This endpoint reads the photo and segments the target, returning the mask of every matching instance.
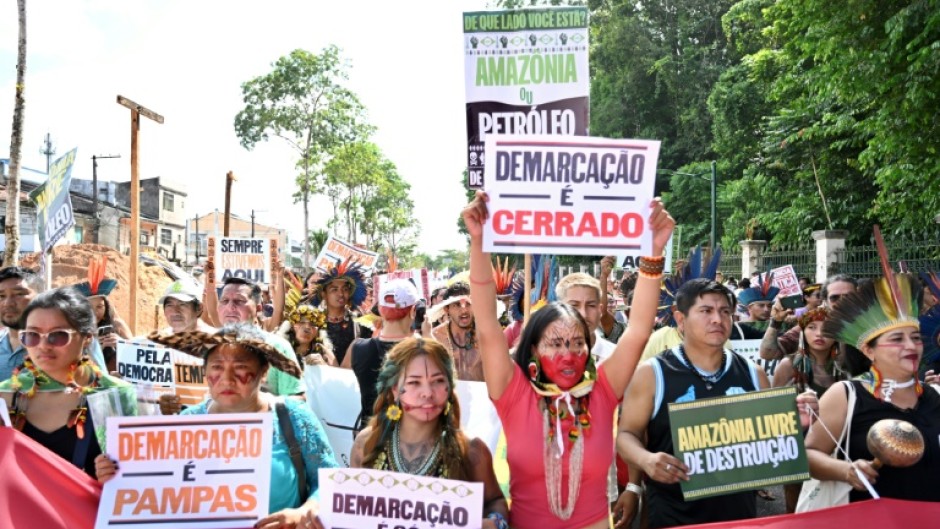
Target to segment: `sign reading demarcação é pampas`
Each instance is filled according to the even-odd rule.
[[[796,407],[796,390],[792,386],[668,405],[675,455],[689,467],[690,481],[680,483],[685,501],[721,495],[786,483],[799,482],[810,479],[802,432]]]

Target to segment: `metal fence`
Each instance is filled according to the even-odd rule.
[[[718,269],[726,279],[734,278],[739,280],[742,268],[742,255],[739,247],[737,253],[722,249],[721,258]]]
[[[816,251],[815,242],[810,243],[775,246],[763,252],[761,256],[762,263],[757,269],[762,272],[787,265],[792,265],[798,277],[815,277],[816,261]]]
[[[892,264],[897,270],[897,263],[903,261],[909,270],[916,272],[927,269],[940,271],[940,242],[936,239],[916,241],[896,241],[886,242],[886,247]],[[878,277],[882,275],[879,256],[875,245],[847,247],[837,252],[837,261],[831,265],[828,271],[829,276],[839,273],[849,274],[857,278]]]

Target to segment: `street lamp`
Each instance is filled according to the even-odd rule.
[[[676,175],[700,178],[710,173],[711,177],[705,179],[710,181],[710,208],[711,215],[710,238],[710,248],[714,253],[717,237],[717,178],[716,161],[712,161],[710,171],[699,173],[686,173],[665,169],[661,169],[658,171]]]

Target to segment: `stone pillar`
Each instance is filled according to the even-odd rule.
[[[848,232],[845,230],[818,230],[812,232],[812,236],[816,243],[816,270],[815,281],[823,284],[829,275],[830,267],[837,262],[838,258],[837,252],[845,248],[845,242]]]
[[[761,240],[745,240],[738,242],[742,248],[742,253],[741,257],[742,261],[741,267],[742,273],[741,278],[750,278],[754,272],[759,272],[762,265],[761,255],[764,249],[767,245],[767,241]]]

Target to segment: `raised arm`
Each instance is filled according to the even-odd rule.
[[[207,262],[204,268],[205,282],[203,300],[203,306],[202,319],[211,326],[218,328],[221,327],[218,317],[218,295],[216,291],[216,286],[214,278],[214,262],[210,257]]]
[[[601,312],[600,319],[600,326],[603,333],[606,336],[610,335],[616,320],[609,310],[607,285],[610,275],[615,263],[615,258],[612,256],[605,256],[601,261],[601,270],[599,280],[601,287],[600,301],[599,303]]]
[[[495,400],[499,399],[512,380],[513,366],[503,332],[498,320],[496,309],[496,293],[492,266],[489,254],[483,251],[482,234],[484,224],[488,217],[486,202],[488,198],[484,192],[478,190],[475,198],[464,208],[462,215],[470,237],[470,270],[469,279],[474,319],[483,365],[484,376],[490,398]]]
[[[628,385],[652,331],[658,307],[661,286],[662,274],[651,275],[641,272],[638,278],[630,311],[629,325],[620,339],[614,352],[599,368],[604,370],[615,395],[622,395]],[[665,209],[661,201],[657,198],[651,204],[652,209],[647,223],[653,234],[653,258],[663,259],[663,250],[669,239],[676,223]]]

